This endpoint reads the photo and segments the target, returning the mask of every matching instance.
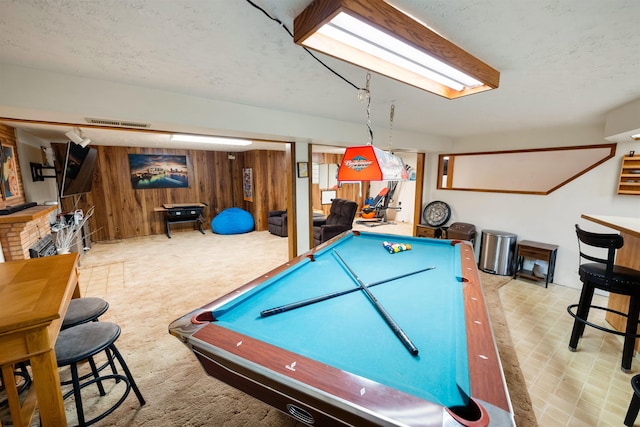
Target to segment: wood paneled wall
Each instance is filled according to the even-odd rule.
[[[3,194],[0,194],[0,209],[5,208],[8,206],[14,206],[26,203],[26,201],[22,179],[21,170],[18,154],[17,144],[15,136],[15,128],[0,124],[0,144],[11,147],[15,158],[16,173],[19,187],[19,194],[6,200]]]
[[[270,209],[283,209],[286,205],[286,176],[283,172],[286,162],[285,151],[254,151],[230,155],[224,152],[193,150],[96,146],[98,157],[91,192],[81,196],[62,198],[62,207],[65,212],[73,211],[76,207],[86,209],[94,205],[95,211],[90,221],[93,241],[105,241],[165,233],[164,213],[153,210],[167,203],[206,203],[209,207],[204,209],[207,230],[213,217],[223,210],[232,207],[244,208],[254,216],[255,230],[267,230],[267,214]],[[153,154],[186,155],[189,175],[189,188],[134,190],[130,182],[128,154]],[[243,201],[242,171],[246,166],[253,169],[253,201]],[[64,144],[52,144],[58,165],[64,158]],[[171,231],[192,230],[195,224],[172,224]]]
[[[259,230],[267,230],[267,224],[268,210],[286,210],[288,200],[286,175],[287,171],[286,153],[279,151],[256,150],[242,153],[236,158],[242,160],[238,162],[240,169],[239,173],[233,175],[242,178],[242,168],[251,168],[253,179],[253,202],[243,202],[244,208],[252,213],[256,222],[260,221]],[[242,201],[242,186],[239,192]],[[238,184],[242,185],[241,179]]]
[[[336,188],[336,197],[341,199],[354,200],[358,205],[358,212],[362,209],[364,200],[366,199],[369,189],[369,182],[363,182],[360,184],[343,184]],[[312,158],[312,163],[325,164],[334,164],[341,165],[343,154],[317,153],[313,153]],[[321,190],[327,190],[319,187],[319,184],[312,184],[312,202],[314,210],[322,210],[325,215],[329,215],[330,205],[321,205]]]

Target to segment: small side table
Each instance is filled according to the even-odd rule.
[[[443,230],[441,227],[436,228],[421,224],[417,224],[416,227],[416,237],[438,238],[442,238]]]
[[[549,282],[553,282],[556,257],[558,245],[556,245],[525,240],[524,240],[517,243],[516,260],[514,279],[519,276],[538,281],[542,279],[534,275],[532,270],[527,270],[523,269],[524,261],[525,258],[536,260],[544,261],[548,263],[548,268],[545,280],[545,288],[547,288]]]

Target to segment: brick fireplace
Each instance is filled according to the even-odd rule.
[[[0,216],[0,242],[5,260],[8,261],[21,260],[30,258],[29,252],[29,248],[35,245],[38,241],[51,233],[49,218],[49,214],[57,208],[57,206],[35,206],[12,214]]]

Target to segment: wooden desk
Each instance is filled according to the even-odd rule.
[[[639,270],[640,270],[640,218],[622,217],[583,214],[581,217],[588,220],[613,229],[619,231],[624,240],[624,244],[622,248],[617,251],[616,260],[616,264]],[[625,313],[628,311],[629,297],[617,294],[610,294],[608,301],[608,307],[615,310]],[[607,311],[605,318],[617,331],[624,331],[626,326],[626,318]],[[640,351],[638,341],[636,341],[635,349]]]
[[[5,389],[14,426],[29,426],[37,403],[39,407],[42,426],[66,426],[66,420],[55,353],[55,343],[65,314],[72,297],[79,297],[78,278],[78,254],[68,254],[40,258],[0,263],[0,364],[4,378],[9,380],[4,382]],[[33,384],[21,406],[15,384],[12,380],[14,363],[29,360],[32,370]]]

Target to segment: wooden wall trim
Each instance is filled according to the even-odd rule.
[[[285,151],[285,171],[287,195],[288,229],[288,255],[290,260],[297,256],[297,211],[296,206],[297,202],[296,189],[296,179],[294,174],[295,152],[296,148],[294,144],[289,143]]]
[[[422,220],[423,193],[424,189],[425,165],[426,155],[423,153],[417,153],[416,174],[416,185],[414,197],[413,231],[413,236],[417,236],[417,225],[421,224]]]

